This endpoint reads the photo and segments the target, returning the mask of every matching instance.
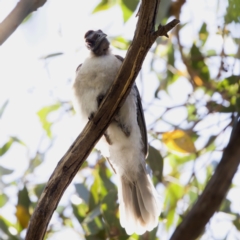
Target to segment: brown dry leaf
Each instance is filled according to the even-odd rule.
[[[169,149],[177,152],[184,153],[195,153],[196,151],[195,145],[194,144],[190,136],[185,132],[181,130],[173,130],[175,131],[163,133],[162,137],[163,141]]]

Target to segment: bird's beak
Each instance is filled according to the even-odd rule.
[[[88,38],[87,36],[85,40],[86,42],[87,48],[93,51],[97,49],[104,38],[106,38],[107,35],[104,33],[96,33],[95,31],[94,35],[90,35]]]
[[[107,35],[105,33],[101,33],[100,35],[99,33],[99,36],[96,40],[94,48],[91,50],[96,50],[104,38],[106,38]]]

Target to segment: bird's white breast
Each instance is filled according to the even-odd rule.
[[[87,119],[92,112],[96,112],[98,107],[97,102],[97,97],[100,95],[105,95],[107,91],[113,82],[116,76],[121,65],[121,61],[119,61],[114,55],[111,54],[103,56],[97,57],[92,55],[86,59],[82,66],[78,70],[76,74],[76,78],[73,86],[73,90],[74,96],[73,101],[74,107],[79,114],[87,120]]]
[[[114,55],[110,54],[108,55],[98,57],[92,56],[91,56],[85,60],[81,67],[77,73],[76,81],[80,81],[83,88],[84,87],[91,87],[95,89],[98,88],[106,88],[106,83],[109,87],[114,80],[121,65],[121,63]]]

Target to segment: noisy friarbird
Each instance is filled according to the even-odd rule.
[[[124,103],[99,141],[96,147],[109,162],[118,178],[118,193],[121,225],[129,235],[133,233],[142,234],[147,231],[150,231],[158,225],[158,219],[160,212],[160,208],[157,193],[148,174],[147,173],[145,159],[148,149],[147,135],[145,121],[141,101],[137,87],[134,85]],[[123,58],[117,55],[113,55],[109,48],[110,44],[105,35],[101,30],[95,31],[90,30],[85,35],[85,41],[90,53],[86,60],[77,68],[75,80],[73,84],[73,104],[76,111],[80,116],[81,122],[81,126],[84,127],[88,121],[92,119],[100,104],[114,80],[122,64]]]

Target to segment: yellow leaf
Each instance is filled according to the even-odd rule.
[[[163,141],[169,149],[177,152],[184,153],[195,153],[196,151],[194,144],[192,140],[188,134],[181,130],[173,130],[175,131],[163,133],[162,137]]]
[[[193,79],[196,85],[198,86],[202,86],[203,85],[203,81],[202,80],[199,76],[195,75]]]
[[[18,221],[23,229],[26,228],[27,228],[30,218],[30,215],[28,209],[27,210],[24,206],[20,205],[17,205],[16,208],[16,216]]]

